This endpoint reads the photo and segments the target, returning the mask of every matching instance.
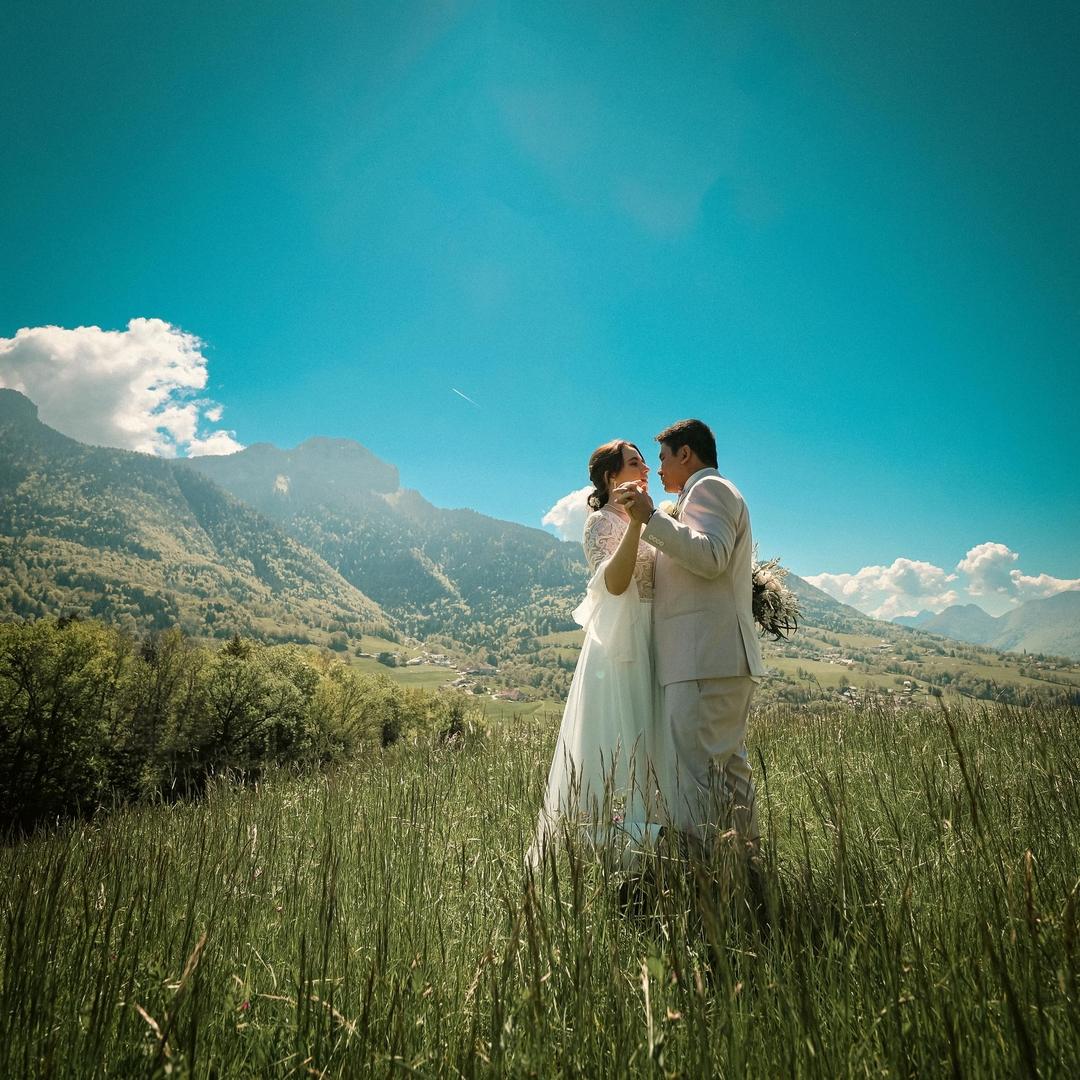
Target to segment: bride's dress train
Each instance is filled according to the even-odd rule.
[[[568,696],[534,840],[526,858],[529,865],[538,869],[550,844],[568,831],[613,863],[630,869],[640,851],[655,842],[663,819],[656,792],[665,789],[661,774],[673,758],[669,743],[657,730],[659,692],[653,672],[651,603],[655,552],[649,545],[640,544],[633,577],[625,592],[615,596],[605,587],[605,570],[626,528],[626,516],[608,505],[590,515],[585,527],[584,546],[591,573],[585,599],[572,615],[586,633]]]

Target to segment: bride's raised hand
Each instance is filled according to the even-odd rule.
[[[652,501],[645,489],[645,481],[632,481],[619,485],[613,492],[613,497],[618,504],[623,507],[635,522],[642,525],[647,522],[654,509]]]

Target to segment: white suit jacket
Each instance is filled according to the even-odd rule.
[[[675,518],[658,508],[640,537],[657,549],[653,611],[657,676],[661,685],[683,681],[736,676],[762,676],[766,673],[752,611],[752,535],[747,507],[738,489],[711,467],[691,475],[676,505]]]

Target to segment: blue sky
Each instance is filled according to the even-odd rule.
[[[220,422],[200,414],[198,439],[221,427],[239,441],[293,445],[314,434],[353,437],[400,467],[403,481],[436,502],[533,524],[584,477],[589,451],[612,436],[631,437],[652,457],[651,435],[674,419],[696,414],[716,428],[722,469],[747,495],[759,544],[804,575],[849,575],[904,559],[951,571],[978,544],[999,543],[1025,577],[1080,578],[1076,419],[1080,333],[1079,14],[1067,4],[373,3],[63,4],[46,2],[9,9],[0,91],[0,340],[22,328],[95,326],[122,332],[131,319],[160,319],[197,339]]]

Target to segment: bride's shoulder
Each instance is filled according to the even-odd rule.
[[[593,535],[601,534],[610,530],[617,520],[616,515],[605,507],[598,510],[591,511],[586,518],[583,530],[583,536],[587,538]]]
[[[590,511],[585,521],[585,529],[602,524],[606,524],[619,521],[619,514],[605,505],[602,509]]]

